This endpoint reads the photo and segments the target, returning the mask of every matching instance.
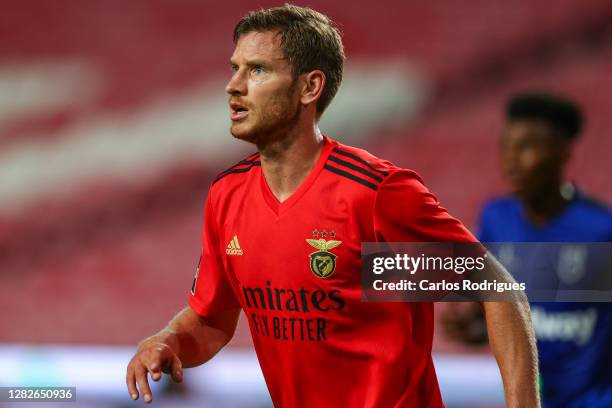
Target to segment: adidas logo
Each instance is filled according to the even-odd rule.
[[[226,254],[229,255],[237,255],[241,256],[243,255],[243,251],[240,246],[238,240],[237,235],[235,235],[227,246],[226,250]]]

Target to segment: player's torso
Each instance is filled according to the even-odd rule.
[[[216,219],[219,226],[220,249],[224,268],[247,317],[262,369],[275,404],[279,406],[393,406],[401,401],[412,365],[434,377],[431,391],[437,388],[428,351],[431,346],[431,308],[399,303],[365,303],[361,301],[361,243],[375,241],[374,206],[377,184],[383,179],[358,161],[332,153],[336,160],[320,161],[299,188],[288,200],[280,204],[270,192],[260,166],[238,175],[242,180],[224,189],[223,199],[216,203]],[[414,316],[418,316],[419,334],[415,341],[412,330]],[[423,343],[415,349],[416,340]]]
[[[372,221],[373,198],[368,191],[361,191],[338,181],[336,176],[321,169],[315,180],[305,180],[310,186],[302,186],[285,202],[279,204],[268,188],[260,168],[250,171],[242,185],[229,195],[219,217],[223,264],[249,320],[255,336],[261,336],[261,340],[318,342],[328,340],[328,319],[339,315],[351,304],[360,303],[360,260],[361,242],[374,240]]]

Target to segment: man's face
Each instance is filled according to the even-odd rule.
[[[501,160],[504,177],[516,194],[524,198],[534,197],[543,189],[547,190],[551,187],[558,186],[568,155],[569,143],[554,133],[553,129],[547,122],[534,119],[522,119],[508,122],[504,130],[501,143]]]
[[[296,91],[296,82],[289,63],[284,57],[281,47],[281,37],[277,32],[268,31],[264,32],[252,32],[242,35],[237,42],[234,52],[231,58],[232,76],[226,87],[226,91],[229,95],[230,113],[232,123],[230,131],[234,137],[257,144],[264,144],[271,141],[282,139],[298,120],[300,111],[299,96]]]

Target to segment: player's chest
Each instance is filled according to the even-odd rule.
[[[359,284],[361,260],[361,243],[372,240],[371,216],[349,206],[323,200],[319,203],[305,200],[283,213],[276,214],[260,202],[253,202],[237,211],[224,217],[220,234],[223,240],[219,243],[225,269],[242,287],[263,287],[270,286],[291,288],[312,287],[354,287]]]

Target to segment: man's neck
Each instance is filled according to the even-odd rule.
[[[565,208],[569,202],[568,198],[564,197],[561,193],[561,184],[552,185],[548,188],[539,192],[535,196],[528,198],[522,198],[526,216],[530,222],[536,225],[542,225],[557,217]]]
[[[318,128],[315,127],[294,133],[281,140],[270,143],[265,146],[259,146],[262,169],[267,183],[271,191],[279,202],[283,202],[296,191],[311,171],[318,159],[322,150],[324,140]]]

